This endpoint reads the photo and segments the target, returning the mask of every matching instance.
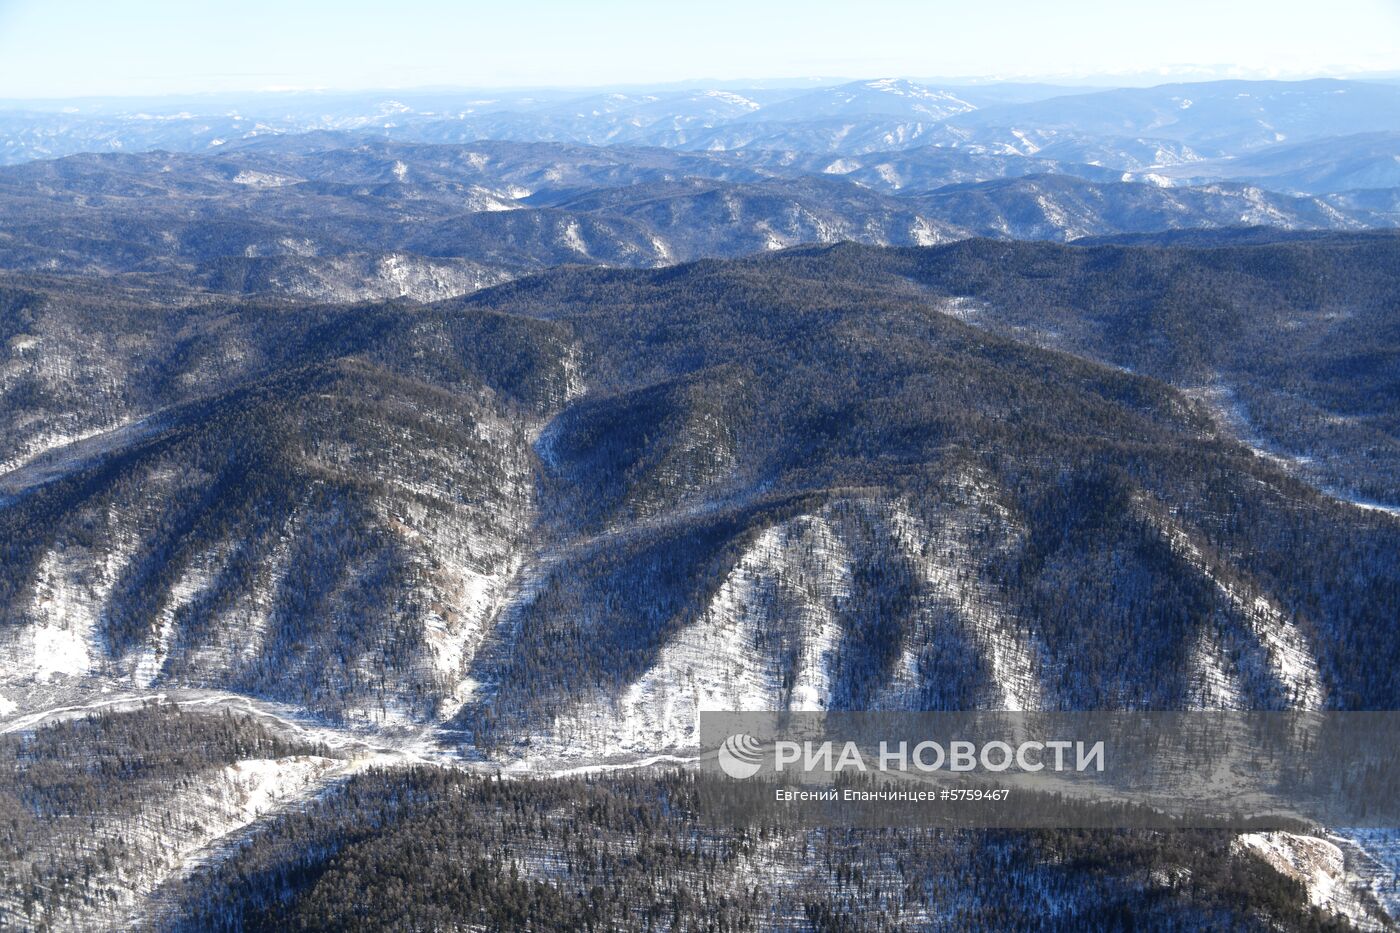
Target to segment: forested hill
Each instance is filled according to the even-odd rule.
[[[4,648],[14,670],[237,688],[339,716],[456,722],[492,750],[535,735],[549,747],[639,749],[686,743],[698,696],[782,706],[1394,705],[1397,521],[1317,490],[1308,471],[1239,442],[1279,405],[1295,443],[1358,494],[1388,496],[1393,473],[1395,237],[1344,236],[1240,247],[1074,247],[977,241],[910,251],[837,246],[649,271],[560,269],[448,303],[302,307],[130,292],[117,303],[37,277],[9,289],[7,403],[13,464],[5,479]]]
[[[564,267],[449,301],[310,305],[292,298],[246,300],[143,277],[10,276],[1,281],[0,692],[8,715],[182,691],[272,706],[339,739],[372,731],[458,765],[555,769],[695,748],[697,709],[1397,708],[1400,704],[1400,518],[1353,502],[1393,491],[1398,238],[1366,234],[1269,241],[1259,233],[1238,244],[1072,246],[976,240],[916,250],[839,245],[643,270]],[[63,842],[8,895],[21,909],[64,876],[63,910],[78,910],[128,870],[149,890],[182,852],[209,839],[200,810],[181,810],[180,836],[164,846],[154,785],[139,785],[133,820],[150,833],[84,868]],[[315,742],[275,747],[242,725],[216,728],[232,745],[194,763],[238,793],[252,783],[297,794],[347,769]],[[307,831],[367,862],[400,858],[398,836],[355,843],[342,830],[359,804],[334,795]],[[260,910],[265,887],[236,909],[228,880],[188,894],[203,910]],[[280,835],[232,865],[288,872]],[[145,743],[150,730],[99,723],[73,735]],[[243,825],[257,808],[211,801],[209,826]],[[539,916],[610,916],[603,895],[596,905],[554,902]],[[338,891],[337,875],[310,851],[294,858]],[[1192,842],[1193,851],[1236,865],[1228,843]],[[597,803],[640,812],[624,790]],[[1221,904],[1213,887],[1195,905],[1212,917]],[[202,718],[175,731],[205,745]],[[975,844],[975,859],[1015,857]],[[1271,907],[1294,916],[1293,890]]]
[[[949,312],[971,323],[1020,340],[1058,348],[1169,382],[1208,403],[1233,432],[1320,484],[1345,494],[1393,505],[1400,503],[1400,323],[1395,300],[1400,291],[1400,237],[1384,232],[1369,234],[1282,233],[1258,229],[1130,237],[1122,244],[1089,244],[1067,248],[1049,244],[966,241],[937,249],[872,251],[849,245],[788,256],[782,260],[859,278],[910,281],[951,300]]]

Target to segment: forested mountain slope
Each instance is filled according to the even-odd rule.
[[[1242,379],[1269,362],[1241,319],[1290,302],[1300,344],[1322,348],[1295,369],[1295,394],[1328,411],[1393,392],[1384,366],[1358,369],[1349,326],[1385,333],[1394,238],[1366,237],[1237,249],[1081,248],[983,242],[906,252],[843,247],[643,272],[560,270],[441,305],[260,306],[132,292],[79,333],[71,297],[34,278],[12,288],[6,398],[15,465],[4,478],[4,650],[14,677],[84,677],[232,688],[352,719],[429,722],[449,717],[489,751],[640,750],[690,742],[697,705],[715,700],[799,707],[1390,706],[1395,700],[1396,520],[1323,495],[1238,442],[1205,400],[1171,387]],[[1039,338],[1012,311],[1059,331],[1063,345],[1152,375],[1138,375],[1012,338]],[[1305,282],[1334,275],[1355,325],[1306,303]],[[1325,378],[1340,358],[1354,368],[1344,396]],[[1161,337],[1145,345],[1131,337],[1144,314]],[[84,340],[116,348],[98,363]],[[1174,330],[1174,316],[1190,314],[1198,328]]]
[[[130,712],[95,714],[56,722],[26,734],[0,734],[0,899],[0,922],[8,929],[92,929],[128,927],[160,882],[212,841],[320,788],[350,764],[341,754],[323,745],[270,729],[253,717],[152,702]]]
[[[176,930],[328,930],[450,926],[466,920],[487,929],[970,930],[1110,931],[1131,928],[1315,931],[1345,929],[1337,918],[1311,905],[1303,884],[1279,873],[1223,833],[953,833],[914,828],[886,830],[813,830],[763,816],[736,826],[726,812],[726,790],[742,800],[743,790],[691,775],[627,776],[605,781],[494,781],[457,774],[416,770],[359,776],[302,812],[281,818],[230,859],[175,887],[157,928]],[[1372,920],[1375,908],[1357,903],[1355,915]]]
[[[1318,411],[1279,438],[1309,450],[1347,488],[1379,498],[1393,476],[1392,353],[1399,237],[1371,234],[1279,237],[1257,231],[1185,243],[1080,246],[976,240],[925,249],[809,248],[648,270],[562,268],[455,299],[318,305],[186,289],[154,276],[9,275],[0,290],[5,472],[0,476],[0,699],[32,756],[54,738],[17,718],[159,694],[275,706],[334,736],[357,736],[363,761],[446,760],[456,767],[545,769],[687,751],[700,709],[1391,708],[1399,701],[1400,520],[1360,508],[1281,455],[1262,456],[1240,441],[1244,403],[1223,405],[1224,386]],[[362,859],[365,872],[401,859],[399,829],[360,838],[344,827],[380,805],[332,796],[295,837],[321,833],[326,847],[288,852],[280,836],[214,859],[211,875],[189,878],[186,852],[209,843],[209,831],[242,833],[258,809],[225,799],[175,809],[217,821],[185,823],[168,844],[132,836],[87,868],[63,836],[72,826],[26,802],[44,782],[25,778],[23,842],[55,826],[54,860],[20,878],[67,878],[60,901],[21,886],[7,896],[50,917],[150,917],[169,897],[196,909],[257,916],[270,889],[217,874],[226,856],[276,881],[288,910],[322,913],[324,898],[343,902],[332,851]],[[1238,897],[1208,887],[1179,891],[1160,908],[1189,927],[1304,920],[1296,889],[1220,840],[1125,839],[1119,855],[1137,865],[1071,900],[1063,917],[1098,915],[1140,895],[1160,861],[1245,873]],[[283,747],[240,727],[174,727],[179,741],[216,749],[188,759],[196,779],[313,793],[348,767],[304,736]],[[927,902],[892,888],[814,899],[792,865],[740,859],[694,862],[695,827],[674,826],[678,857],[724,894],[729,918],[758,916],[734,872],[767,871],[793,916],[830,917],[865,907],[913,922]],[[537,917],[614,916],[638,907],[630,895],[564,900],[547,871],[528,894],[482,893]],[[484,830],[451,802],[491,788],[440,786],[403,800],[401,777],[355,787],[473,834]],[[1083,844],[1018,836],[944,841],[961,864],[1038,864],[1043,845]],[[654,813],[658,786],[521,788],[520,807],[553,794],[603,794],[600,812]],[[97,723],[71,740],[99,742],[93,761],[120,760],[103,735],[167,734],[163,724]],[[595,858],[650,836],[589,825]],[[1002,917],[1026,900],[967,900],[957,917]],[[387,892],[368,915],[422,908],[420,895]],[[150,829],[155,794],[133,789],[131,825]],[[927,885],[903,842],[898,887]],[[652,909],[689,910],[678,888],[658,887]],[[1078,869],[1042,878],[1039,892],[1080,885]],[[112,884],[144,894],[96,906]],[[549,859],[524,826],[511,837]],[[627,876],[587,875],[607,891]]]
[[[1167,381],[1208,403],[1229,430],[1326,487],[1374,502],[1400,504],[1400,394],[1395,294],[1400,286],[1396,262],[1400,242],[1394,235],[1284,235],[1264,230],[1128,238],[1122,244],[1064,248],[1047,244],[967,242],[932,251],[872,253],[845,246],[812,255],[822,269],[838,263],[862,276],[912,281],[952,300],[951,313],[974,324],[1020,339],[1066,350]]]

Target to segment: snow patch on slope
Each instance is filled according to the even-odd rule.
[[[28,672],[42,682],[56,675],[81,676],[94,672],[103,656],[100,627],[108,596],[128,555],[122,550],[113,550],[96,561],[86,548],[58,546],[47,553],[36,570],[31,605],[26,615],[28,624],[9,630],[9,645],[0,645],[0,652],[13,673]]]
[[[903,506],[892,509],[889,524],[898,543],[919,571],[928,589],[929,600],[921,607],[924,626],[936,626],[935,619],[949,609],[991,673],[992,681],[985,690],[999,709],[1014,711],[1040,709],[1044,703],[1039,682],[1037,652],[1024,621],[1016,619],[991,587],[979,580],[973,568],[973,536],[987,523],[1015,535],[1015,526],[1008,512],[990,495],[990,489],[971,476],[962,479],[957,498],[947,503],[946,515],[938,525],[928,525]],[[922,649],[936,636],[930,628],[923,629],[919,638],[904,647],[899,676],[886,695],[919,689]]]
[[[192,775],[187,791],[178,795],[151,795],[135,813],[96,823],[89,835],[94,851],[103,839],[120,840],[113,849],[130,853],[88,882],[101,895],[85,908],[81,919],[98,928],[127,928],[126,919],[168,878],[187,869],[212,842],[246,826],[266,814],[315,790],[334,774],[348,766],[346,762],[309,754],[275,759],[251,759]],[[54,915],[43,918],[57,927],[66,928],[80,919],[66,915]]]
[[[590,744],[588,751],[608,755],[697,745],[699,738],[699,714],[706,710],[780,709],[819,710],[827,708],[841,632],[839,616],[842,601],[850,596],[850,554],[826,520],[816,516],[801,516],[764,530],[748,548],[707,605],[705,612],[666,646],[653,666],[614,701],[604,701],[558,719],[551,731],[554,736],[575,736]],[[568,741],[570,753],[582,750]]]
[[[1284,692],[1287,707],[1294,709],[1320,709],[1324,699],[1318,662],[1304,635],[1274,602],[1243,581],[1223,578],[1183,527],[1141,503],[1140,514],[1154,527],[1175,553],[1215,586],[1234,616],[1243,621],[1247,630],[1263,650],[1272,675]],[[1209,679],[1209,671],[1200,671],[1197,679]]]
[[[570,250],[582,256],[589,256],[589,249],[582,235],[581,228],[577,221],[569,220],[562,233],[562,237],[565,244]]]
[[[1192,651],[1189,665],[1191,680],[1188,697],[1192,708],[1212,710],[1217,709],[1248,709],[1240,685],[1232,670],[1232,665],[1225,648],[1217,634],[1208,628],[1203,628]]]
[[[154,642],[140,652],[134,665],[132,677],[137,685],[153,685],[159,679],[176,637],[178,620],[182,609],[196,601],[212,584],[215,578],[215,569],[224,550],[214,549],[186,569],[171,587],[159,615]]]
[[[758,533],[711,596],[701,615],[672,636],[643,674],[616,696],[593,695],[554,717],[526,742],[533,758],[608,757],[695,747],[699,740],[699,717],[703,711],[839,709],[867,694],[881,708],[918,708],[927,677],[923,656],[938,639],[950,637],[973,648],[983,660],[989,683],[973,685],[988,707],[1015,710],[1042,708],[1038,653],[1030,625],[1015,617],[971,564],[976,541],[984,541],[992,525],[1014,538],[1015,524],[985,486],[968,477],[946,506],[941,524],[930,526],[906,505],[877,499],[839,500],[816,512],[789,519]],[[894,670],[872,670],[853,660],[871,621],[854,592],[857,567],[893,567],[907,560],[926,588],[900,647],[902,657]]]
[[[1312,905],[1346,918],[1363,929],[1379,929],[1383,926],[1374,915],[1364,907],[1350,887],[1342,850],[1336,844],[1321,838],[1284,832],[1242,833],[1231,845],[1236,853],[1248,852],[1256,855],[1281,874],[1302,884]]]

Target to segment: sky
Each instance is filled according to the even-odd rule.
[[[442,87],[561,87],[816,76],[1089,79],[1110,75],[1214,76],[1267,77],[1400,73],[1400,0],[1187,0],[1150,4],[1103,0],[984,0],[977,2],[894,0],[714,0],[686,3],[657,0],[517,0],[493,3],[416,0],[370,3],[353,0],[243,0],[233,3],[192,0],[0,0],[0,98],[154,95],[259,90]]]

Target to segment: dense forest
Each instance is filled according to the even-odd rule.
[[[579,704],[610,704],[733,587],[748,555],[778,534],[786,560],[751,583],[760,659],[751,673],[785,703],[811,652],[810,612],[831,616],[838,657],[819,678],[823,704],[854,708],[895,691],[911,704],[977,695],[978,668],[956,660],[1008,649],[1040,705],[1068,708],[1189,705],[1209,677],[1233,704],[1394,708],[1397,533],[1393,518],[1318,493],[1303,473],[1240,444],[1206,401],[1187,390],[1208,370],[1242,383],[1281,370],[1291,337],[1265,341],[1237,322],[1286,304],[1300,319],[1297,356],[1274,390],[1387,440],[1331,453],[1383,491],[1392,458],[1392,369],[1370,361],[1391,353],[1386,320],[1397,238],[1361,235],[1213,249],[975,243],[903,253],[844,247],[644,272],[561,270],[449,303],[298,307],[130,292],[104,307],[99,286],[60,295],[60,280],[26,279],[10,287],[12,449],[21,454],[54,433],[108,432],[34,459],[7,477],[0,637],[18,660],[59,604],[88,671],[242,690],[310,706],[323,714],[431,719],[454,713],[463,680],[480,685],[456,719],[469,732],[524,718],[531,731]],[[1031,346],[1023,323],[997,308],[1037,309],[1063,348]],[[1291,434],[1320,449],[1333,438],[1296,421]],[[974,321],[946,311],[960,297],[986,308]],[[1306,289],[1316,279],[1342,282],[1324,300]],[[1145,349],[1130,337],[1147,326],[1160,336]],[[510,582],[524,568],[530,584],[517,598]],[[1329,376],[1346,360],[1348,388]]]
[[[239,781],[241,762],[295,758],[330,766],[326,747],[274,733],[249,716],[182,709],[174,704],[151,702],[133,712],[88,714],[29,732],[0,737],[0,929],[61,929],[83,914],[112,917],[129,907],[143,880],[175,864],[232,819],[257,785]]]
[[[340,789],[254,835],[221,865],[195,875],[171,895],[171,907],[159,924],[175,930],[352,930],[401,929],[737,931],[796,927],[814,930],[1046,930],[1121,931],[1151,929],[1324,930],[1344,928],[1308,905],[1301,887],[1254,858],[1232,855],[1229,836],[1214,833],[1076,832],[954,832],[912,829],[804,830],[771,816],[736,827],[707,809],[735,790],[703,787],[710,779],[690,773],[560,781],[501,780],[422,770],[358,775]]]

